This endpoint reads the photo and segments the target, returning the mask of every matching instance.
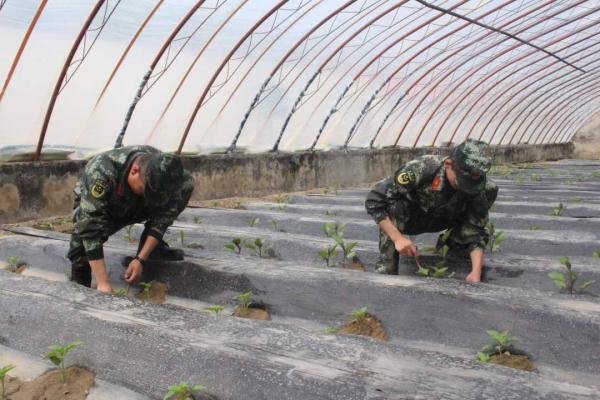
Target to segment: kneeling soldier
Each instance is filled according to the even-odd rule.
[[[183,259],[183,251],[179,249],[171,249],[162,239],[167,229],[185,208],[191,196],[194,186],[193,177],[183,169],[181,160],[178,156],[163,153],[151,146],[130,146],[108,151],[95,156],[87,164],[83,175],[74,190],[75,194],[73,219],[74,225],[68,256],[72,263],[71,280],[88,287],[91,286],[92,270],[96,278],[97,290],[104,292],[112,292],[104,260],[103,243],[108,240],[109,236],[128,225],[145,221],[145,228],[141,236],[137,254],[128,264],[125,274],[125,282],[136,283],[141,277],[144,264],[150,257],[159,259],[178,260]]]
[[[495,183],[485,179],[492,161],[483,153],[487,146],[483,141],[467,140],[455,148],[449,157],[430,155],[422,156],[405,164],[392,176],[378,182],[367,196],[365,204],[367,211],[373,218],[380,228],[380,258],[376,272],[390,274],[398,274],[399,255],[418,257],[418,249],[407,235],[412,235],[449,229],[449,235],[440,235],[437,248],[448,245],[450,249],[450,254],[469,254],[471,260],[472,270],[465,279],[469,282],[480,282],[484,253],[489,237],[486,227],[489,219],[488,212],[498,194],[498,188]]]

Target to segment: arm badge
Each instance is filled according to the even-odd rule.
[[[409,171],[405,172],[399,173],[396,179],[399,185],[407,185],[416,182],[416,180],[415,175],[413,171]]]
[[[96,199],[100,199],[104,197],[106,195],[107,191],[107,185],[105,181],[101,179],[97,179],[92,187],[91,192],[92,197]]]

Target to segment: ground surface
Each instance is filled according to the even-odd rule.
[[[169,289],[165,304],[149,304],[134,298],[104,295],[66,282],[68,234],[25,227],[11,227],[20,234],[0,237],[0,261],[16,255],[29,265],[22,275],[0,271],[0,341],[9,348],[32,355],[42,354],[50,344],[82,340],[85,344],[74,352],[71,360],[94,371],[98,378],[151,398],[162,398],[168,386],[181,381],[206,385],[209,393],[220,399],[597,399],[600,393],[600,260],[592,255],[600,246],[600,161],[569,161],[528,166],[495,168],[494,178],[502,189],[490,218],[506,238],[498,251],[487,258],[484,284],[470,285],[462,280],[469,270],[463,262],[450,262],[453,279],[417,277],[414,260],[402,260],[401,276],[385,276],[372,273],[377,254],[377,228],[364,211],[365,188],[273,198],[273,202],[243,203],[244,209],[188,208],[168,233],[173,245],[191,245],[186,262],[154,264],[145,269],[144,280],[165,282]],[[509,329],[518,339],[516,349],[530,356],[539,372],[526,372],[476,361],[476,354],[489,340],[485,331]],[[321,231],[327,222],[345,223],[345,241],[358,243],[356,251],[367,272],[327,267],[318,252],[334,242]],[[388,342],[353,335],[327,334],[351,321],[350,311],[365,307],[383,323]],[[567,271],[558,259],[568,255],[575,271],[581,274],[576,287],[587,281],[597,280],[585,293],[568,294],[558,290],[547,273]],[[124,239],[125,231],[111,237],[106,249],[112,281],[123,287],[119,259],[134,252],[136,244]],[[271,314],[271,322],[232,317],[233,297],[250,290],[255,293],[254,303],[264,306]],[[239,255],[223,247],[235,237],[266,240],[277,258],[261,258],[245,247]],[[429,234],[414,238],[422,249],[435,243],[437,235]],[[216,317],[203,308],[221,304],[227,308]],[[423,264],[436,264],[438,256],[424,254]],[[562,216],[553,215],[561,202],[565,207]],[[138,238],[142,227],[137,225],[130,234]],[[141,289],[130,288],[131,297]],[[340,254],[332,262],[342,262]]]

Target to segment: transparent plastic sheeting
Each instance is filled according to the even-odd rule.
[[[149,144],[168,151],[246,150],[250,151],[318,149],[345,147],[425,146],[455,143],[471,136],[497,144],[566,142],[599,107],[600,2],[594,1],[408,0],[203,0],[0,0],[0,146],[23,146],[48,153],[53,149],[74,148],[84,151],[112,148],[127,119],[123,144]]]

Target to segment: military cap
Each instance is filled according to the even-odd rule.
[[[469,139],[455,147],[451,155],[452,165],[457,177],[457,185],[459,190],[471,194],[479,193],[485,190],[486,180],[486,174],[491,165],[491,161],[489,157],[485,155],[485,150],[487,146],[486,142],[470,139]]]
[[[146,171],[146,178],[144,198],[151,204],[159,204],[163,203],[165,198],[171,193],[177,190],[182,185],[184,178],[184,172],[182,163],[179,156],[171,154],[158,153],[152,155],[148,163]]]

